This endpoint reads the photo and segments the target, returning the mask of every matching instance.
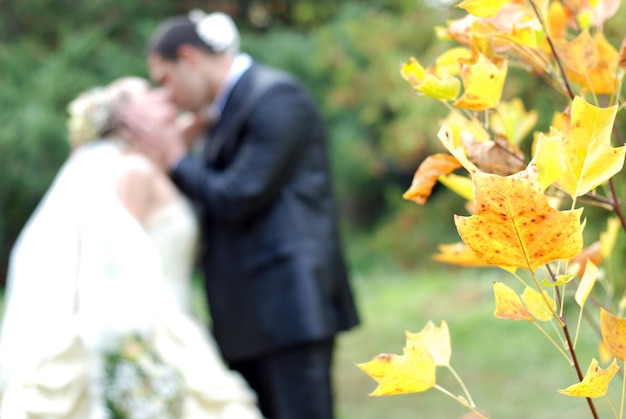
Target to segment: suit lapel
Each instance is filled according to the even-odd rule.
[[[253,98],[251,94],[254,83],[254,74],[256,71],[256,66],[254,63],[249,70],[244,73],[232,90],[226,102],[224,109],[218,122],[209,135],[207,146],[205,148],[204,157],[209,163],[214,164],[218,157],[226,142],[232,139],[236,131],[243,121],[244,114],[247,112],[248,102]]]

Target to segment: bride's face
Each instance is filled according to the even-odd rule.
[[[165,90],[161,88],[153,88],[147,87],[142,91],[133,93],[131,99],[131,106],[135,107],[136,106],[143,109],[142,115],[147,119],[147,122],[155,124],[162,123],[175,123],[178,113],[176,106],[169,100],[169,97]]]

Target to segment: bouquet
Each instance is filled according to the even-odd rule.
[[[130,335],[124,339],[118,351],[105,354],[105,376],[104,397],[112,419],[172,419],[181,417],[185,393],[183,380],[181,374],[173,367],[164,362],[160,356],[153,350],[145,338],[138,335]]]

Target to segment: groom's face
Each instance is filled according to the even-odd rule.
[[[193,111],[200,109],[207,101],[206,97],[207,86],[199,66],[193,60],[186,57],[182,57],[175,61],[165,59],[157,54],[151,54],[148,60],[148,67],[151,78],[165,89],[169,97],[178,107]]]

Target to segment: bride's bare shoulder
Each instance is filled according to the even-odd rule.
[[[163,175],[158,166],[150,159],[146,156],[139,153],[126,153],[120,161],[117,182],[117,192],[119,199],[132,215],[136,217],[139,221],[143,221],[147,215],[152,210],[156,198],[155,193],[155,185],[156,179]]]

